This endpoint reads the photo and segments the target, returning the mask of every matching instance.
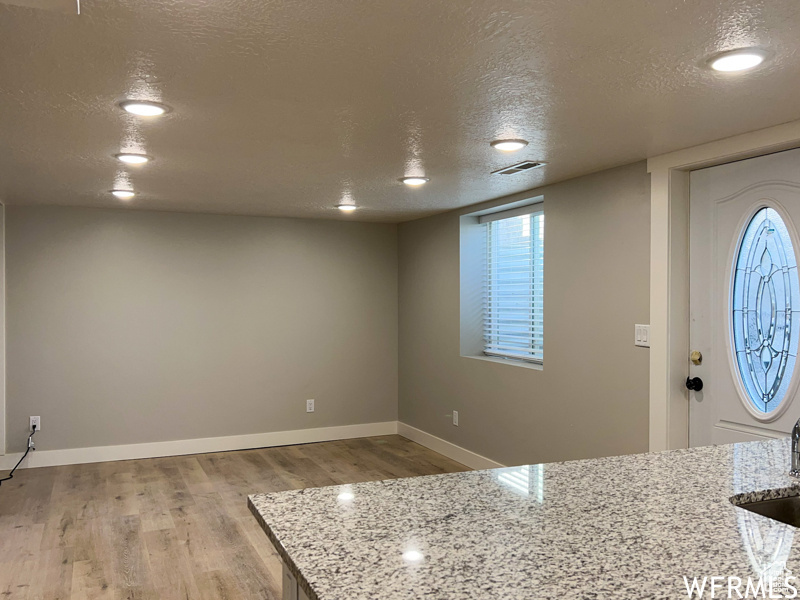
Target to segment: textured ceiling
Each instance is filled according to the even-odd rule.
[[[81,16],[0,3],[0,199],[9,204],[52,204],[117,207],[123,204],[107,193],[116,183],[130,182],[139,194],[127,207],[159,210],[399,221],[474,203],[668,151],[800,118],[800,2],[796,0],[269,0],[81,0]],[[704,58],[720,50],[755,44],[774,54],[765,67],[743,76],[722,76],[703,67]],[[127,97],[147,97],[168,103],[175,110],[161,119],[145,121],[122,113],[114,104]],[[139,168],[121,168],[111,155],[124,150],[151,153],[155,162]],[[545,168],[511,177],[489,172],[524,159],[548,161]],[[503,137],[525,138],[532,143],[519,153],[501,154],[488,146],[490,140]],[[424,174],[432,181],[418,190],[397,183],[398,176]],[[347,196],[365,208],[347,216],[331,207]]]

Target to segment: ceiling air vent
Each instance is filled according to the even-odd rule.
[[[493,171],[492,174],[512,175],[541,167],[546,164],[542,162],[529,161],[525,161],[520,163]]]

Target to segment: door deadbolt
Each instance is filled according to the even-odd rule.
[[[702,364],[703,358],[702,353],[696,350],[691,352],[690,357],[691,362],[695,365],[699,365]]]

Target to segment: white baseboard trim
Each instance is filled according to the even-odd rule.
[[[506,467],[501,463],[497,462],[421,430],[404,423],[398,421],[397,428],[397,433],[402,436],[407,438],[464,465],[474,469],[488,469]]]
[[[230,436],[122,445],[53,450],[41,450],[30,453],[20,468],[32,468],[163,457],[289,445],[385,435],[398,434],[473,469],[486,469],[504,467],[504,465],[402,422],[386,422]],[[23,453],[13,453],[0,457],[0,471],[11,470]]]
[[[398,430],[398,423],[394,421],[386,422],[286,431],[220,437],[84,448],[53,450],[42,450],[31,452],[19,468],[31,468],[173,456],[289,445],[396,434]],[[11,470],[23,453],[14,453],[0,456],[0,471]]]

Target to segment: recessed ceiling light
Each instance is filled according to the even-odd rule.
[[[496,140],[490,143],[492,147],[498,150],[506,152],[511,152],[519,150],[523,148],[529,144],[526,140],[518,139],[509,139],[507,140]]]
[[[340,210],[344,212],[351,212],[356,210],[357,208],[358,207],[353,204],[340,204],[336,207]]]
[[[399,180],[403,183],[409,186],[420,186],[430,181],[430,178],[420,177],[404,177]]]
[[[139,116],[150,117],[163,115],[171,110],[169,107],[163,104],[156,102],[144,100],[127,100],[119,103],[120,108],[121,108],[127,112]]]
[[[122,190],[116,189],[111,191],[112,194],[119,199],[124,200],[128,200],[134,197],[135,193],[131,190]]]
[[[724,72],[738,72],[748,70],[756,67],[762,63],[766,58],[766,53],[762,50],[754,48],[749,48],[723,52],[716,55],[709,59],[708,63],[711,68],[717,71]]]
[[[135,165],[142,164],[149,162],[151,159],[150,157],[144,154],[130,153],[120,153],[115,155],[115,158],[122,162]]]

